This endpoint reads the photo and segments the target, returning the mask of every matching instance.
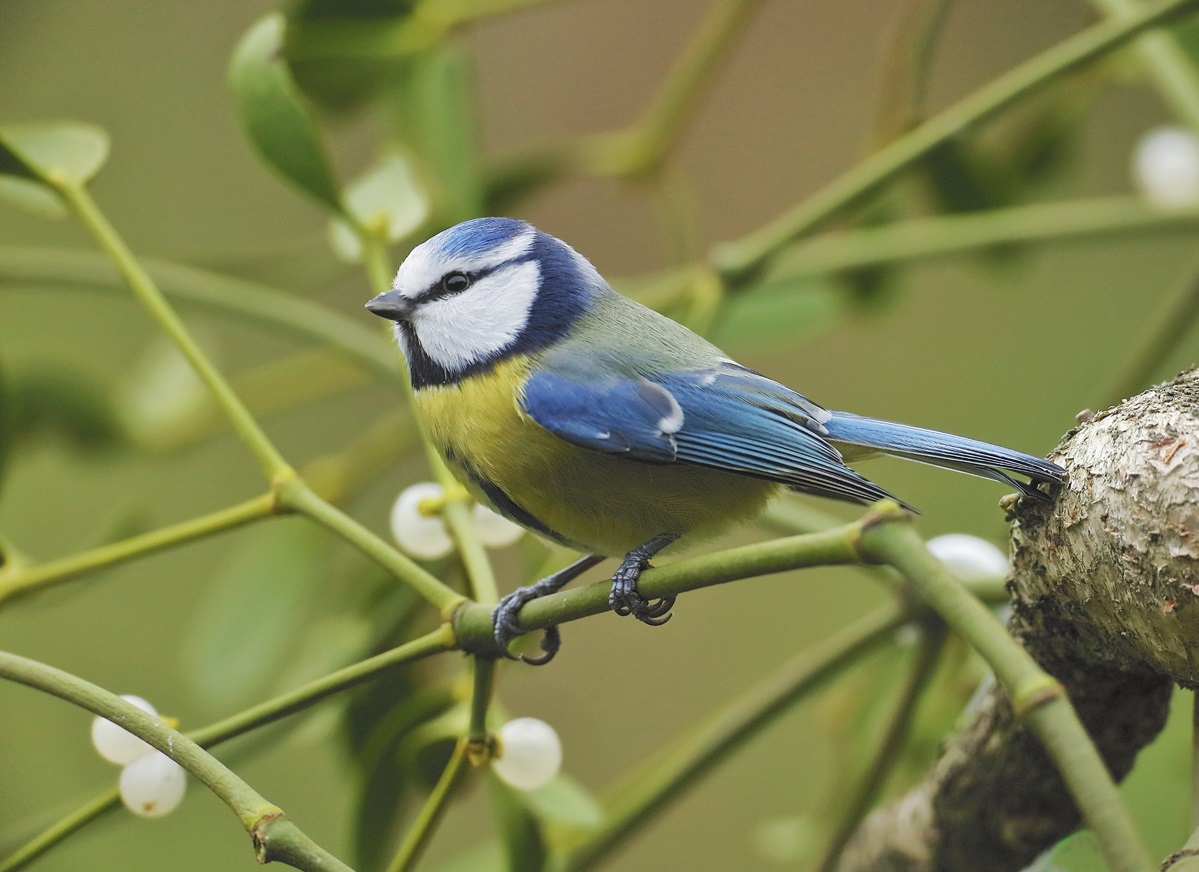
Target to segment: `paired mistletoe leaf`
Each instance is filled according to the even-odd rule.
[[[548,852],[539,820],[530,807],[524,794],[506,785],[492,774],[488,779],[490,786],[501,840],[507,860],[507,868],[524,872],[540,872],[547,867]]]
[[[307,97],[327,111],[342,114],[354,111],[379,94],[395,76],[402,74],[412,53],[430,38],[418,39],[429,26],[411,14],[416,0],[295,0],[288,9],[284,51],[296,82]]]
[[[464,850],[436,868],[436,872],[511,872],[511,867],[507,866],[502,849],[498,842],[489,841]]]
[[[193,619],[183,652],[191,668],[189,676],[199,697],[210,705],[226,707],[249,704],[273,687],[276,677],[289,666],[311,615],[311,606],[318,584],[328,577],[328,543],[301,519],[281,519],[246,532],[214,575],[193,609]]]
[[[424,180],[433,187],[432,194],[439,222],[448,225],[483,214],[485,199],[485,183],[479,161],[475,126],[474,85],[467,57],[453,47],[444,46],[415,58],[408,75],[396,87],[396,126],[399,134],[414,152],[427,175]]]
[[[43,217],[58,218],[66,214],[65,205],[54,190],[57,182],[64,181],[79,185],[86,184],[103,166],[109,151],[109,138],[101,128],[81,122],[69,121],[55,121],[0,125],[0,199]]]
[[[354,817],[354,840],[357,863],[363,868],[383,868],[392,847],[391,837],[411,795],[430,789],[400,757],[400,749],[411,731],[431,718],[437,717],[453,705],[453,698],[445,687],[422,687],[415,674],[402,669],[404,681],[387,681],[387,697],[378,699],[367,697],[379,692],[375,688],[351,705],[350,716],[360,722],[351,726],[368,729],[355,751],[356,762],[361,773],[362,784]],[[391,696],[401,688],[405,688],[405,696]]]
[[[923,164],[932,193],[942,210],[954,213],[980,211],[1010,204],[1016,196],[1017,181],[1003,161],[975,143],[960,139],[950,139],[928,153]]]
[[[102,451],[122,446],[128,439],[121,425],[109,392],[104,385],[85,372],[52,364],[42,364],[9,377],[4,411],[0,423],[7,431],[5,438],[12,445],[31,445],[44,444],[48,435],[62,437],[74,449],[84,452]]]
[[[237,46],[231,63],[229,80],[247,136],[262,158],[284,178],[335,212],[342,212],[340,192],[312,111],[297,87],[282,54],[286,19],[280,14],[271,14],[262,19],[249,30]]]
[[[455,705],[454,694],[426,664],[417,663],[391,670],[371,684],[369,691],[354,696],[346,713],[345,735],[360,778],[357,807],[352,817],[355,855],[359,869],[379,869],[386,865],[398,824],[414,795],[431,789],[432,784],[420,776],[405,758],[402,749],[408,747],[410,735],[430,721],[438,718]],[[420,612],[415,597],[406,596],[404,603],[373,602],[371,607],[377,614],[396,614],[397,623],[380,643],[380,647],[387,647],[409,635],[411,619]],[[390,583],[386,589],[390,593],[398,589]]]
[[[77,184],[84,184],[94,177],[106,160],[109,150],[109,140],[105,131],[94,125],[73,121],[57,121],[0,125],[0,173],[49,183],[52,176],[59,176]]]
[[[595,797],[581,784],[564,773],[560,773],[544,786],[523,792],[524,800],[530,809],[544,823],[573,829],[591,830],[600,828],[604,820],[604,811]]]
[[[68,214],[66,206],[60,197],[42,183],[13,175],[0,175],[0,199],[36,216],[52,219],[60,219]]]
[[[733,349],[740,343],[750,345],[757,350],[778,350],[797,347],[802,343],[811,341],[835,327],[848,311],[845,295],[832,280],[807,276],[788,278],[784,276],[767,281],[738,295],[724,306],[715,322],[714,331],[715,340]]]

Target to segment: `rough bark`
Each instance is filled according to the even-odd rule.
[[[1199,687],[1199,370],[1192,370],[1090,419],[1066,435],[1052,457],[1068,470],[1068,480],[1049,504],[1025,501],[1017,508],[1012,533],[1013,569],[1008,584],[1015,602],[1010,628],[1047,670],[1061,680],[1115,777],[1125,776],[1139,752],[1163,727],[1173,684]],[[863,823],[842,856],[839,872],[1015,872],[1079,825],[1078,816],[1059,778],[1035,739],[1018,724],[1002,691],[994,690],[978,707],[969,726],[950,739],[940,760],[922,782],[896,802],[871,814]]]

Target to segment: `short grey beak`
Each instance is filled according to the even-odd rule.
[[[369,301],[365,306],[370,312],[378,316],[399,322],[408,320],[413,309],[413,305],[410,299],[393,290],[379,295]]]

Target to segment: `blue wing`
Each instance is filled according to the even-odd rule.
[[[631,459],[656,463],[685,462],[775,481],[804,492],[866,504],[891,495],[847,467],[838,451],[826,441],[823,424],[829,413],[792,390],[729,361],[708,369],[648,377],[609,375],[596,379],[561,371],[539,370],[525,383],[523,407],[535,422],[564,440],[589,450],[628,455]]]
[[[661,386],[648,380],[613,377],[585,382],[570,376],[541,370],[524,384],[523,408],[538,424],[568,442],[603,453],[626,454],[635,459],[652,462],[671,462],[676,459],[677,449],[672,422],[682,416],[679,405],[671,393]]]

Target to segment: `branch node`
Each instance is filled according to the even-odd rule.
[[[282,811],[278,809],[261,815],[249,831],[254,847],[257,863],[264,864],[271,862],[273,858],[270,849],[270,837],[269,828],[276,820],[286,817]]]
[[[1014,713],[1019,720],[1023,721],[1029,713],[1038,707],[1047,703],[1066,698],[1065,690],[1059,682],[1047,674],[1043,673],[1023,684],[1012,696],[1012,705]]]
[[[914,517],[910,511],[902,507],[896,500],[884,499],[873,504],[850,532],[850,548],[857,562],[868,565],[882,565],[888,563],[886,558],[875,553],[873,548],[863,545],[863,537],[873,529],[889,523],[901,522],[910,523]]]

